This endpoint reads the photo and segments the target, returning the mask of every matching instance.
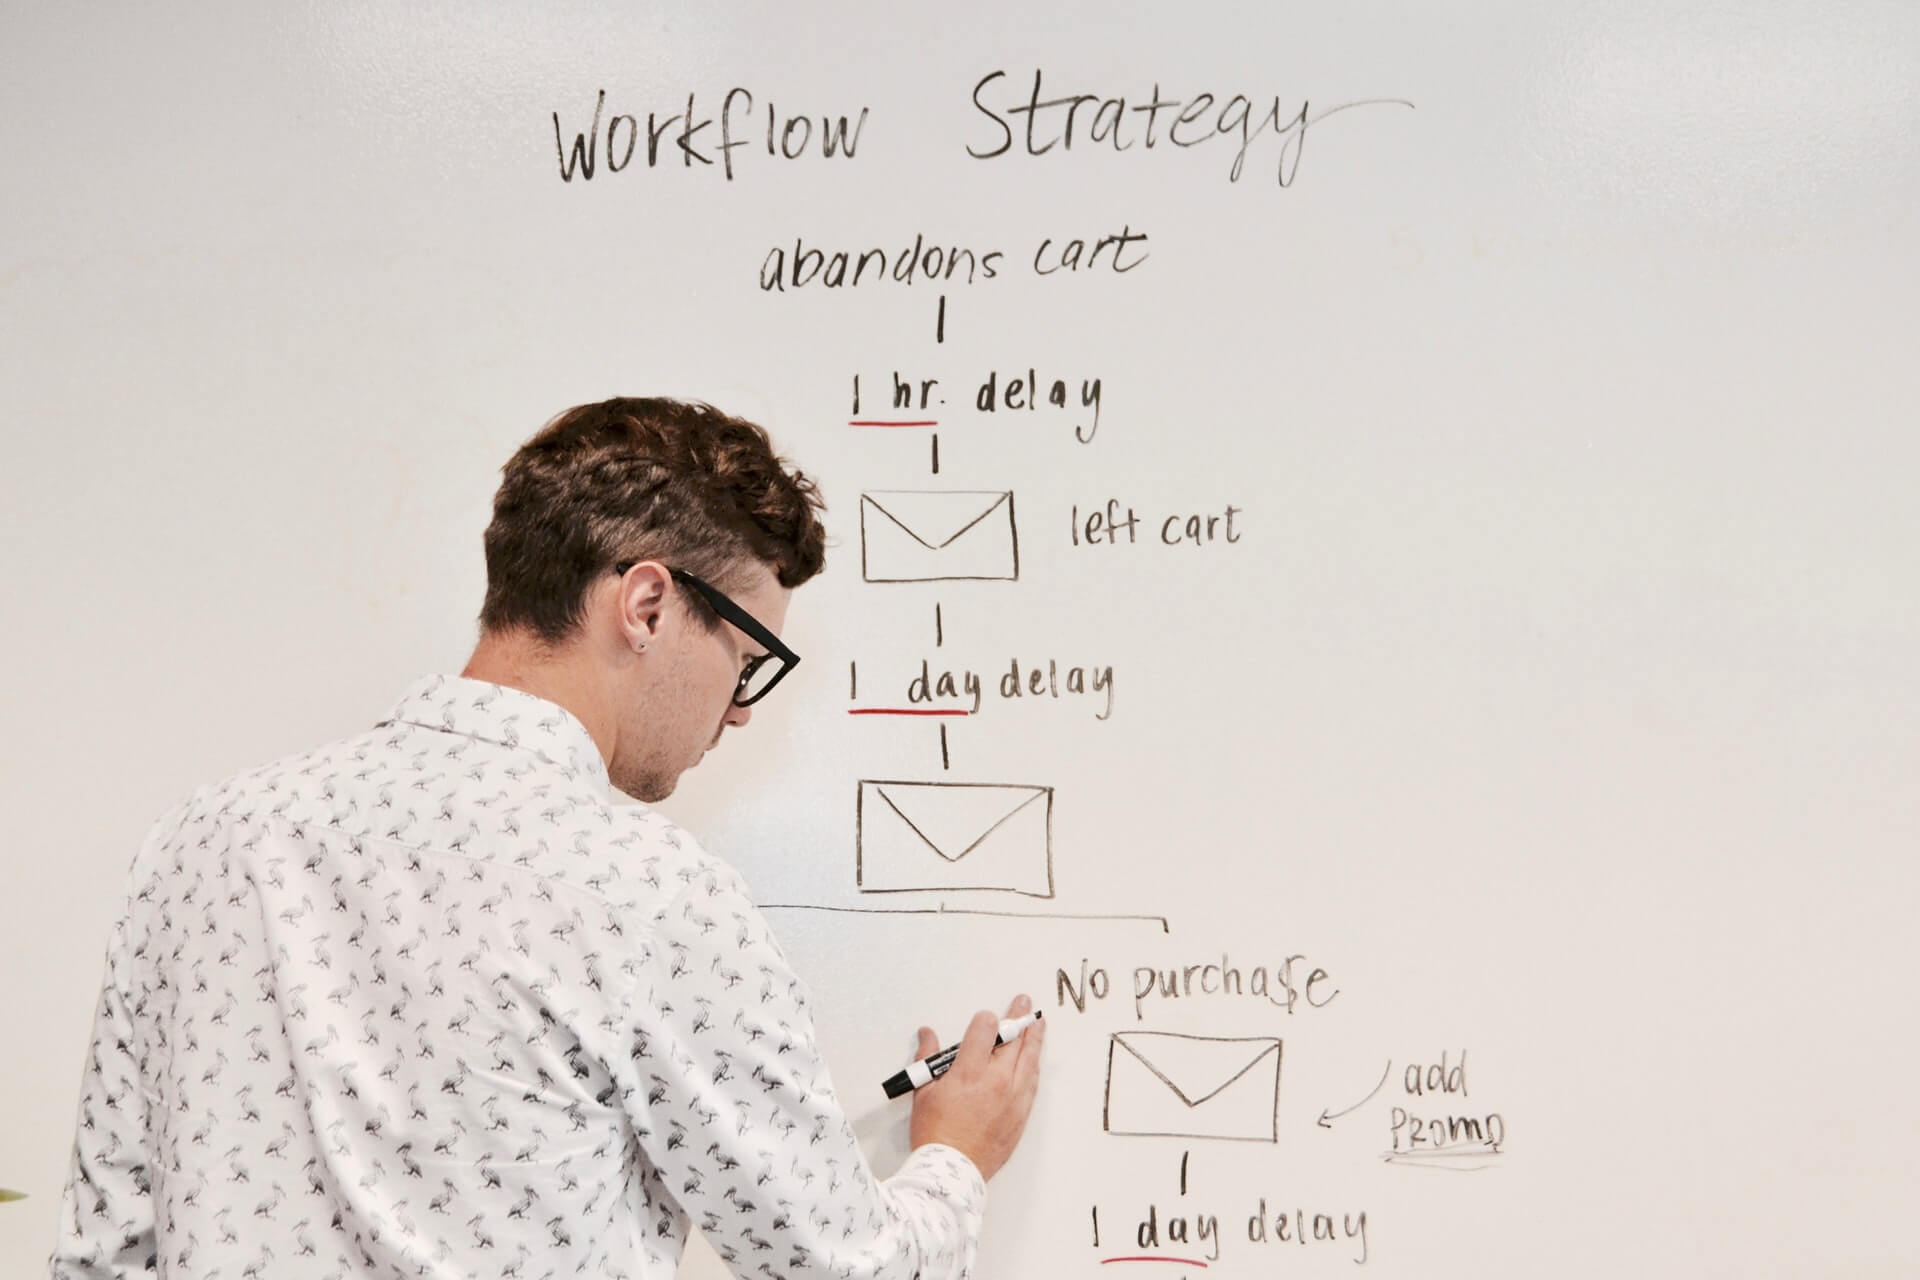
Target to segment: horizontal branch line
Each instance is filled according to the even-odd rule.
[[[949,908],[945,906],[920,908],[876,908],[846,907],[806,903],[759,903],[761,910],[807,910],[854,914],[943,915],[967,915],[1017,919],[1107,921],[1134,921],[1158,924],[1164,933],[1170,933],[1170,923],[1167,917],[1147,914],[1102,913],[1052,913],[995,911],[983,909]]]

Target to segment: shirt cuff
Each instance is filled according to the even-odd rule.
[[[983,1212],[986,1194],[986,1181],[972,1160],[958,1149],[941,1143],[926,1143],[914,1149],[899,1171],[900,1175],[919,1174],[923,1171],[937,1180],[939,1185],[950,1193],[958,1192],[968,1207],[975,1213]]]
[[[893,1177],[888,1180],[890,1186],[911,1191],[946,1210],[958,1238],[948,1237],[952,1261],[959,1263],[954,1273],[962,1277],[971,1275],[975,1252],[984,1226],[986,1181],[972,1160],[958,1149],[939,1143],[928,1143],[914,1149]],[[943,1273],[936,1267],[934,1274]]]

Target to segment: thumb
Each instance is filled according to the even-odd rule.
[[[915,1059],[924,1059],[939,1051],[940,1045],[935,1034],[930,1028],[923,1026],[918,1029],[918,1046],[913,1055]]]

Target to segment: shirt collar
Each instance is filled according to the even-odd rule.
[[[564,707],[522,690],[458,676],[432,675],[412,683],[380,726],[400,723],[492,742],[513,750],[529,752],[611,797],[609,776],[597,746],[584,724]]]

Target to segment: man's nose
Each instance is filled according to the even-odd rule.
[[[743,726],[750,720],[752,713],[752,708],[748,706],[730,705],[729,710],[723,719],[723,725]]]

